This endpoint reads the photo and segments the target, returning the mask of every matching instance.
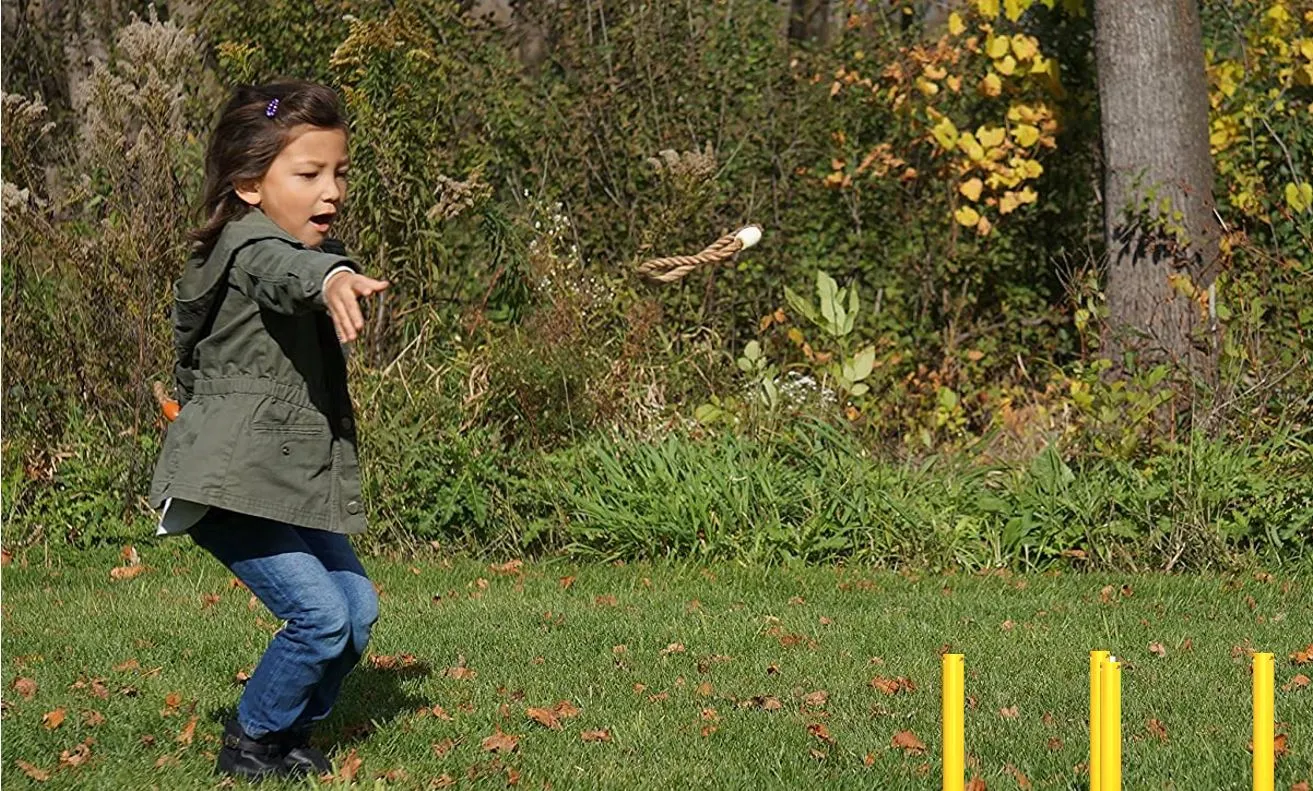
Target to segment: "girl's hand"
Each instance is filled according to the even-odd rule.
[[[324,298],[329,314],[333,320],[339,340],[344,343],[349,343],[355,340],[364,326],[364,318],[358,304],[358,299],[380,293],[389,287],[390,282],[377,280],[352,272],[341,272],[331,277],[325,287]]]

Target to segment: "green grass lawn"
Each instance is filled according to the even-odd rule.
[[[732,567],[584,566],[532,563],[512,571],[435,555],[418,561],[365,559],[382,590],[382,614],[371,649],[319,739],[362,786],[404,788],[454,786],[545,788],[938,788],[939,653],[946,645],[966,656],[968,768],[990,788],[1085,788],[1088,650],[1105,647],[1122,657],[1125,788],[1236,789],[1249,787],[1249,648],[1277,654],[1277,718],[1289,752],[1277,762],[1279,790],[1313,778],[1313,688],[1300,686],[1292,654],[1313,642],[1313,578],[1131,576],[1118,574],[904,576],[852,568],[752,570]],[[213,560],[178,541],[147,545],[141,556],[148,570],[132,579],[111,581],[116,556],[104,552],[47,560],[36,550],[14,560],[3,572],[3,779],[6,788],[214,788],[212,764],[221,724],[239,697],[235,674],[250,670],[277,623]],[[562,700],[579,710],[553,730],[528,718],[528,708],[554,708]],[[500,732],[517,738],[513,752],[489,752],[483,740]],[[925,744],[924,753],[893,746],[900,731]],[[877,679],[912,682],[889,695],[872,684]],[[604,730],[608,740],[585,741],[584,734]]]

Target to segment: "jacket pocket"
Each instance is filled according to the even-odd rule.
[[[321,435],[327,438],[330,434],[327,418],[319,410],[302,406],[271,396],[265,398],[258,404],[252,417],[251,426],[254,432],[296,435]]]

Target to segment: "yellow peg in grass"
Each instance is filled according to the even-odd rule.
[[[1273,791],[1274,787],[1275,737],[1274,686],[1274,658],[1272,653],[1256,653],[1253,657],[1253,697],[1252,708],[1253,732],[1252,784],[1254,791]]]
[[[1107,661],[1109,655],[1107,651],[1096,650],[1090,652],[1089,665],[1089,726],[1090,740],[1089,763],[1089,791],[1102,791],[1102,783],[1100,739],[1102,726],[1101,704],[1101,691],[1102,668]]]
[[[942,791],[964,791],[964,704],[964,658],[962,654],[943,654],[942,659],[942,690],[943,772]]]
[[[1100,730],[1101,780],[1099,791],[1122,791],[1122,781],[1121,682],[1121,665],[1115,656],[1109,656],[1102,665],[1100,714],[1102,723]]]

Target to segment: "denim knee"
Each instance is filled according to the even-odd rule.
[[[372,583],[368,579],[362,578],[363,585],[354,585],[348,595],[350,614],[350,637],[353,649],[362,655],[369,641],[372,628],[379,616],[379,600]]]
[[[294,636],[307,645],[322,659],[329,660],[342,654],[352,636],[353,626],[347,604],[339,598],[338,601],[321,603],[303,610],[288,620],[286,629],[290,638]]]

